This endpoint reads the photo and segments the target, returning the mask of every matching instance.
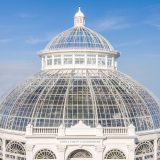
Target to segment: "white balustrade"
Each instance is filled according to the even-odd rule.
[[[119,127],[121,128],[113,127],[105,127],[107,128],[103,128],[103,134],[106,135],[110,135],[110,134],[112,135],[117,134],[115,135],[120,134],[128,134],[128,127]]]
[[[53,134],[57,135],[58,133],[58,128],[46,127],[33,127],[33,132],[31,133],[36,134]]]
[[[56,127],[34,127],[31,125],[30,124],[27,128],[27,133],[26,135],[56,135],[58,136],[67,135],[65,134],[70,135],[74,130],[74,132],[78,130],[78,133],[82,133],[81,132],[83,128],[82,127],[74,128],[67,128],[66,130],[64,126],[64,128],[58,127],[60,128]],[[102,136],[105,135],[134,135],[133,129],[135,128],[132,129],[132,126],[128,127],[111,127],[89,128],[91,130],[92,130],[93,135],[97,135],[97,129],[100,129],[100,134],[98,131],[98,135]],[[84,132],[88,132],[88,128],[87,129],[86,127]]]

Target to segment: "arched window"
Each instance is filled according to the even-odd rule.
[[[146,159],[150,160],[154,160],[154,148],[152,143],[148,141],[144,142],[143,142],[139,144],[136,148],[135,152],[136,156],[136,160],[143,159],[148,160]]]
[[[14,141],[11,141],[7,144],[6,148],[6,152],[14,153],[15,154],[26,155],[25,149],[23,144],[19,142]]]
[[[87,151],[82,149],[77,149],[79,150],[76,150],[69,155],[68,160],[72,159],[73,158],[92,158],[92,154],[91,153]]]
[[[111,150],[106,154],[104,159],[106,160],[109,159],[121,159],[125,160],[126,158],[125,154],[121,151],[117,149],[113,149]]]
[[[41,150],[36,154],[35,159],[39,159],[37,160],[42,159],[40,160],[47,159],[53,159],[51,160],[56,159],[56,155],[50,150],[46,149],[42,149],[44,150]]]
[[[135,151],[136,155],[144,154],[148,153],[152,153],[153,151],[153,146],[151,142],[147,141],[145,142],[140,143],[138,146],[137,146]]]

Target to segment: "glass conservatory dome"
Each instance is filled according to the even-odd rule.
[[[1,121],[0,126],[2,128],[24,131],[28,123],[32,123],[35,127],[57,127],[63,124],[67,127],[74,125],[80,121],[82,121],[87,125],[94,127],[100,124],[104,127],[113,127],[128,126],[129,124],[133,124],[137,131],[150,130],[160,128],[160,109],[156,101],[152,97],[149,92],[129,77],[117,71],[111,70],[47,70],[39,73],[22,85],[21,85],[11,92],[1,105],[0,110],[1,115],[0,116]]]
[[[100,124],[103,127],[127,127],[132,123],[135,127],[136,131],[146,131],[160,128],[160,107],[158,103],[147,90],[128,76],[118,71],[117,72],[116,61],[117,56],[110,54],[103,54],[99,51],[111,52],[115,50],[113,48],[106,39],[84,26],[85,22],[84,15],[80,10],[75,14],[74,27],[62,33],[52,40],[46,48],[45,53],[42,57],[42,71],[34,76],[23,84],[14,89],[4,100],[0,105],[0,128],[11,130],[25,131],[26,127],[29,123],[36,127],[58,127],[62,124],[66,127],[70,127],[76,124],[80,121],[91,127],[95,127]],[[49,51],[59,50],[60,52],[56,54]],[[67,49],[71,49],[74,51],[68,53]],[[89,49],[90,51],[83,51]]]

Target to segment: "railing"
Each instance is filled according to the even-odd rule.
[[[109,134],[113,134],[111,135],[118,134],[128,134],[128,127],[123,127],[119,128],[115,127],[105,127],[107,128],[103,128],[103,133],[104,135]]]
[[[35,135],[40,135],[44,134],[49,135],[56,135],[69,134],[73,132],[75,132],[75,129],[69,128],[68,127],[67,132],[65,128],[62,129],[62,128],[43,127],[33,127],[33,126],[29,129],[28,133],[32,135],[32,134]],[[126,127],[105,127],[107,128],[103,127],[105,128],[90,128],[90,130],[92,130],[93,135],[98,135],[96,134],[105,135],[125,135],[130,134],[130,128]],[[76,133],[74,134],[77,134],[77,130],[82,130],[77,128],[76,127]],[[69,133],[68,130],[71,130]],[[97,129],[99,130],[97,133]],[[85,132],[87,132],[86,129]]]
[[[58,128],[46,127],[33,127],[33,132],[31,133],[36,134],[53,134],[57,135],[58,133]]]

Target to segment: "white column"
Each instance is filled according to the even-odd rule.
[[[108,57],[106,55],[105,60],[105,65],[108,69]]]
[[[154,159],[157,160],[157,138],[155,138],[154,141]]]
[[[26,160],[34,160],[33,153],[33,147],[35,146],[31,145],[26,145]]]
[[[117,61],[115,61],[115,68],[117,71]]]
[[[64,55],[61,55],[61,64],[59,64],[63,66],[64,64]]]
[[[96,66],[98,66],[98,55],[96,55]]]
[[[112,57],[112,65],[111,63],[113,69],[114,67],[114,57]]]
[[[85,66],[87,66],[87,54],[85,54]]]
[[[41,64],[41,70],[43,70],[44,66],[44,58],[42,57],[41,61],[42,59]]]
[[[73,54],[72,59],[72,66],[75,67],[75,54]]]
[[[57,146],[58,154],[58,160],[65,160],[65,156],[66,146]]]
[[[103,155],[104,147],[102,146],[96,146],[95,149],[96,153],[94,158],[93,156],[93,160],[103,160]]]

